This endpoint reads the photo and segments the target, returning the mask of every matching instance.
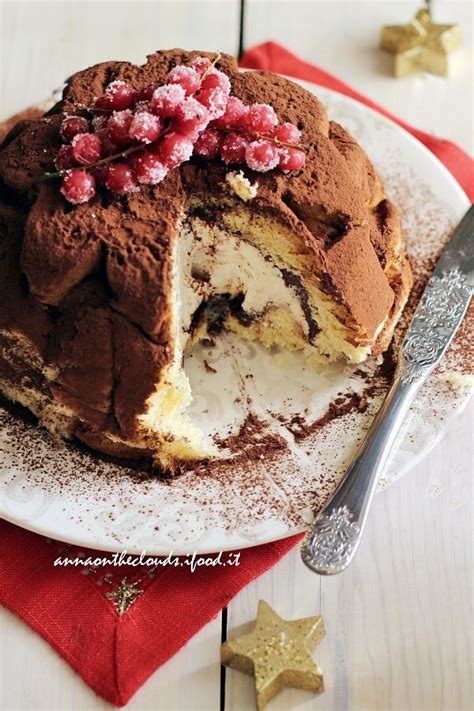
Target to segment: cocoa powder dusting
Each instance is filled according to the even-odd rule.
[[[254,413],[250,412],[245,418],[236,434],[232,434],[224,439],[217,437],[214,438],[216,443],[219,447],[227,449],[238,457],[232,457],[233,462],[237,462],[265,460],[266,461],[281,452],[288,449],[287,442],[279,435],[268,431],[269,423],[258,418]]]

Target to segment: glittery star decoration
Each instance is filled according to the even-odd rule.
[[[403,25],[384,26],[382,30],[380,47],[394,55],[394,72],[396,77],[402,77],[418,71],[424,71],[441,76],[446,76],[448,72],[448,56],[450,52],[462,45],[462,34],[461,27],[457,24],[437,24],[433,22],[429,9],[421,9],[410,23]]]
[[[119,615],[126,613],[129,609],[144,592],[139,586],[138,583],[128,583],[126,576],[121,582],[119,586],[106,594],[106,598],[114,601],[114,605]]]
[[[324,688],[322,672],[309,654],[325,634],[323,619],[319,616],[303,618],[292,621],[283,620],[265,601],[260,600],[255,625],[251,632],[224,643],[221,647],[221,662],[226,665],[255,677],[257,708],[262,711],[267,703],[286,686],[322,692]]]

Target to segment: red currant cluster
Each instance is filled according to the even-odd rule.
[[[258,103],[249,106],[230,94],[231,88],[228,76],[214,67],[217,59],[212,62],[200,56],[189,66],[177,66],[171,70],[162,86],[149,85],[135,92],[124,81],[114,81],[108,85],[104,95],[97,98],[89,111],[94,117],[90,120],[82,116],[67,115],[61,124],[60,133],[64,143],[56,156],[55,165],[63,179],[61,192],[68,201],[74,204],[86,203],[93,197],[97,186],[102,185],[119,195],[139,190],[139,184],[156,185],[165,178],[169,170],[188,160],[193,155],[208,159],[220,157],[226,164],[246,164],[255,171],[265,172],[280,167],[284,172],[303,168],[306,154],[297,146],[301,132],[291,123],[278,124],[278,118],[272,106]]]

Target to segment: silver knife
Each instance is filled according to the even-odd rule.
[[[403,341],[393,382],[365,439],[333,496],[316,518],[312,527],[302,544],[301,555],[304,562],[312,571],[322,575],[331,575],[343,571],[352,560],[360,542],[373,496],[380,474],[384,468],[410,405],[420,387],[441,359],[463,319],[471,299],[474,283],[474,206],[471,206],[454,233],[441,256],[422,296]]]

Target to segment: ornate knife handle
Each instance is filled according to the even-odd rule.
[[[303,542],[301,553],[304,563],[316,573],[327,575],[339,573],[349,565],[358,547],[379,476],[386,463],[409,407],[418,389],[435,366],[441,359],[468,307],[472,292],[472,273],[467,277],[456,266],[439,272],[432,277],[421,299],[402,345],[398,367],[393,383],[360,449],[331,500],[317,516],[311,530]],[[467,217],[469,221],[473,218],[472,208]]]
[[[423,379],[407,382],[400,371],[396,377],[384,401],[362,446],[349,468],[345,477],[327,506],[317,515],[312,528],[303,542],[301,552],[303,561],[310,569],[319,574],[328,575],[339,573],[349,565],[359,545],[369,509],[381,471],[384,467],[411,402]]]

